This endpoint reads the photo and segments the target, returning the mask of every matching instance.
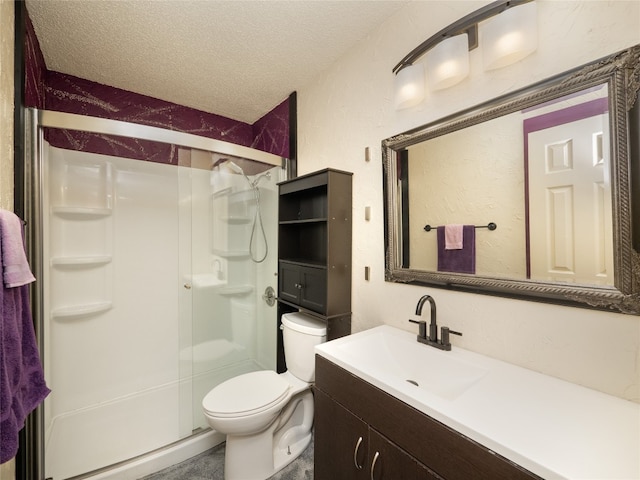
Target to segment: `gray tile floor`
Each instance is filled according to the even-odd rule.
[[[140,480],[224,480],[224,458],[225,452],[223,444],[181,463],[145,477]],[[310,444],[300,456],[281,471],[272,476],[269,480],[313,480],[314,445],[312,440]]]

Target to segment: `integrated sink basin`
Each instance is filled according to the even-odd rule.
[[[487,374],[487,369],[461,359],[454,354],[426,346],[417,342],[414,335],[412,340],[402,332],[382,329],[367,335],[355,336],[350,341],[336,347],[339,351],[366,370],[373,371],[393,384],[402,385],[410,389],[418,388],[452,401]]]
[[[635,403],[460,348],[453,346],[451,351],[443,351],[418,342],[415,333],[384,325],[324,343],[315,347],[315,353],[438,421],[545,479],[604,479],[640,479],[640,405]]]

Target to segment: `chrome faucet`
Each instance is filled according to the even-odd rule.
[[[441,327],[442,336],[441,340],[438,340],[438,329],[436,315],[436,304],[434,299],[429,295],[423,295],[419,300],[416,307],[416,316],[421,316],[423,306],[428,300],[430,304],[430,316],[429,335],[427,336],[426,320],[415,320],[409,319],[410,322],[415,323],[419,325],[419,333],[416,339],[420,342],[442,350],[451,351],[451,344],[449,340],[449,334],[462,335],[462,333],[451,330],[447,327]]]

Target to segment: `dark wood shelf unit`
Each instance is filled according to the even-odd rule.
[[[278,300],[285,310],[298,309],[327,321],[327,340],[350,334],[351,329],[351,285],[352,213],[352,173],[334,169],[325,169],[279,183],[278,277]]]

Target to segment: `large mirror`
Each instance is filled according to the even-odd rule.
[[[382,141],[385,200],[385,280],[599,308],[640,315],[640,221],[634,221],[633,212],[640,212],[640,109],[637,95],[640,88],[640,44],[625,51],[452,116]]]

